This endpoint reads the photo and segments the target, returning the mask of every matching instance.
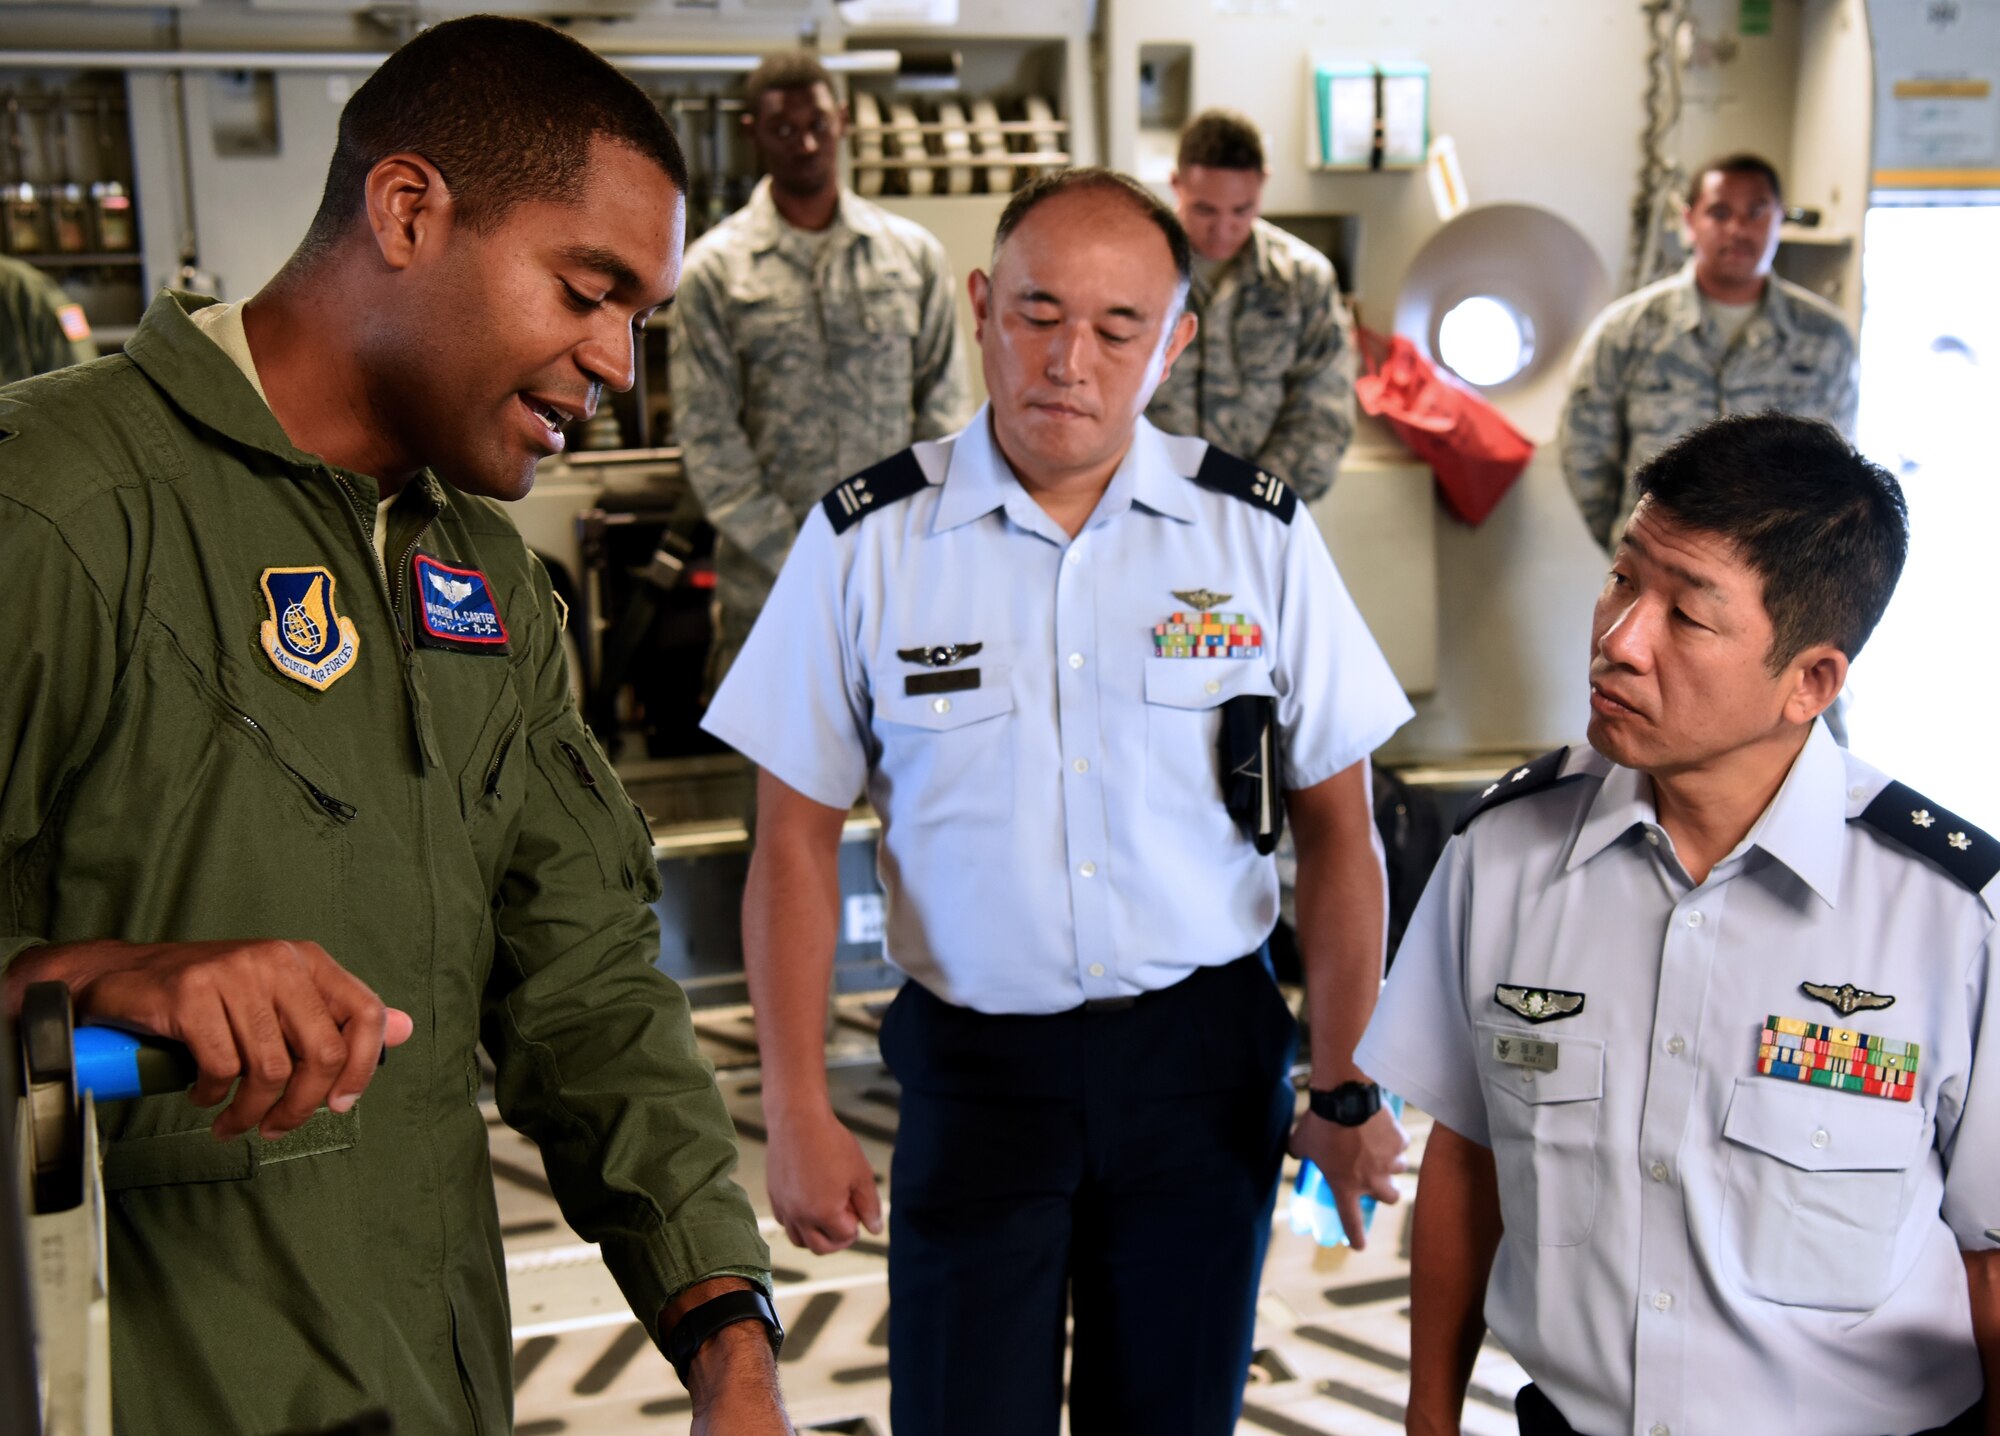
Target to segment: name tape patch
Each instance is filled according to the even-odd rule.
[[[420,550],[413,558],[415,588],[417,595],[417,640],[427,646],[456,651],[489,654],[507,654],[509,639],[507,627],[497,608],[491,584],[482,571],[454,566]]]

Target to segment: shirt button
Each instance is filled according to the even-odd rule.
[[[1657,1423],[1650,1428],[1649,1436],[1672,1436],[1669,1429],[1664,1423]]]
[[[948,698],[940,697],[935,699],[932,705],[934,711],[941,715],[950,712],[951,704]]]
[[[1092,861],[1085,861],[1079,867],[1078,871],[1084,877],[1088,878],[1094,876],[1097,869],[1096,864]]]
[[[1083,655],[1079,653],[1073,653],[1067,658],[1068,666],[1072,669],[1080,669],[1084,666],[1085,660]]]
[[[1670,1293],[1660,1292],[1654,1295],[1651,1303],[1655,1310],[1664,1313],[1670,1310],[1673,1304],[1673,1298]],[[1655,1427],[1656,1430],[1664,1428]]]
[[[1065,562],[1069,564],[1074,565],[1080,562],[1081,556],[1080,552],[1076,547],[1071,547],[1067,552],[1065,556]]]
[[[1849,789],[1848,795],[1851,800],[1858,801],[1862,799],[1865,795],[1866,790],[1863,787],[1857,786]]]
[[[1684,1051],[1686,1046],[1685,1039],[1679,1035],[1669,1037],[1665,1045],[1667,1052],[1673,1056],[1680,1056]]]
[[[1218,693],[1220,688],[1220,683],[1216,680],[1208,680],[1204,685],[1205,692],[1212,694]]]
[[[1664,1183],[1669,1177],[1669,1169],[1663,1161],[1655,1161],[1649,1169],[1649,1173],[1653,1180]]]
[[[1104,977],[1105,969],[1102,964],[1093,964],[1089,967],[1088,972],[1091,977],[1098,978]]]
[[[1648,830],[1646,833],[1646,841],[1651,845],[1655,847],[1659,846],[1661,840],[1658,831]]]
[[[1823,1128],[1814,1131],[1810,1137],[1811,1145],[1816,1149],[1825,1149],[1830,1143],[1830,1134]]]
[[[1080,774],[1087,773],[1089,769],[1089,764],[1087,759],[1078,758],[1073,765],[1075,771]]]
[[[1693,928],[1697,928],[1701,926],[1704,920],[1702,912],[1697,911],[1689,913],[1686,920],[1689,927]]]

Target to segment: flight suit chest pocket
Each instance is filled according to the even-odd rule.
[[[1507,1235],[1540,1246],[1573,1246],[1585,1240],[1593,1226],[1599,1177],[1598,1136],[1602,1117],[1604,1042],[1551,1031],[1482,1023],[1476,1024],[1476,1059],[1486,1096],[1489,1130],[1497,1171],[1503,1225]],[[1522,1047],[1534,1045],[1534,1057],[1524,1057]]]
[[[1927,1116],[1919,1105],[1748,1075],[1736,1079],[1722,1133],[1729,1144],[1723,1243],[1731,1275],[1751,1294],[1775,1303],[1828,1310],[1871,1310],[1888,1296],[1894,1279],[1895,1234],[1905,1217],[1914,1186],[1912,1169],[1924,1150]]]
[[[1281,380],[1296,355],[1302,322],[1299,314],[1281,298],[1247,304],[1238,314],[1234,337],[1236,365],[1248,383],[1265,384]]]
[[[858,350],[850,357],[866,367],[861,375],[877,413],[896,422],[900,431],[907,423],[915,380],[914,348],[921,320],[917,299],[908,284],[902,287],[865,289],[858,296],[860,326],[847,337]]]
[[[882,748],[877,779],[888,788],[894,810],[920,824],[1005,821],[1013,814],[1015,785],[1014,705],[1009,666],[984,663],[973,669],[939,670],[964,675],[977,674],[977,685],[946,691],[906,691],[905,677],[929,674],[886,673],[875,696],[873,731]]]
[[[1172,814],[1209,813],[1224,815],[1218,747],[1223,703],[1242,695],[1276,696],[1272,675],[1262,659],[1151,658],[1144,660],[1147,733],[1147,796],[1152,810]]]
[[[507,685],[492,708],[473,743],[459,775],[459,800],[468,838],[481,869],[490,879],[496,877],[526,795],[524,724],[525,713],[511,685]]]

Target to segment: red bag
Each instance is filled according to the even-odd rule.
[[[1535,448],[1491,404],[1446,378],[1402,335],[1387,336],[1356,327],[1366,372],[1355,383],[1356,398],[1364,412],[1385,419],[1398,438],[1433,470],[1443,502],[1456,517],[1473,526],[1482,522],[1509,490],[1531,458]]]

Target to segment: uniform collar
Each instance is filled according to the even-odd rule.
[[[124,352],[185,414],[241,445],[268,452],[294,464],[317,462],[293,446],[272,411],[229,355],[193,323],[188,314],[218,302],[210,297],[165,290],[151,302],[131,339],[124,345]]]
[[[1830,907],[1838,904],[1848,802],[1846,761],[1823,722],[1817,722],[1774,799],[1725,863],[1756,846],[1804,880]],[[1650,779],[1638,771],[1612,763],[1584,818],[1566,866],[1573,872],[1637,827],[1658,828]]]
[[[772,180],[766,176],[760,179],[744,209],[745,236],[754,252],[763,253],[787,247],[788,240],[798,251],[791,256],[809,264],[811,245],[816,236],[790,225],[780,213],[771,194]],[[883,227],[877,215],[846,187],[840,186],[836,211],[831,228],[844,242],[856,238],[877,239],[882,233]]]
[[[333,469],[321,457],[294,447],[273,412],[232,358],[188,317],[191,312],[218,302],[207,296],[165,290],[150,303],[133,337],[124,345],[124,353],[187,415],[235,444],[274,456],[290,469]],[[404,488],[419,490],[434,509],[447,506],[445,487],[427,468]],[[375,479],[340,469],[372,495],[378,492]]]
[[[1695,277],[1695,261],[1690,258],[1675,277],[1671,295],[1671,327],[1676,332],[1700,332],[1706,320],[1702,295]],[[1789,338],[1796,328],[1791,302],[1776,273],[1767,275],[1757,308],[1750,318],[1750,327],[1766,322],[1780,339]]]
[[[1040,533],[1052,523],[1017,479],[992,434],[990,404],[983,404],[965,430],[954,441],[931,531],[939,532],[962,525],[1003,507],[1019,526]],[[1136,423],[1133,440],[1089,523],[1094,527],[1137,505],[1163,516],[1191,524],[1195,518],[1188,481],[1166,437],[1142,417]]]

